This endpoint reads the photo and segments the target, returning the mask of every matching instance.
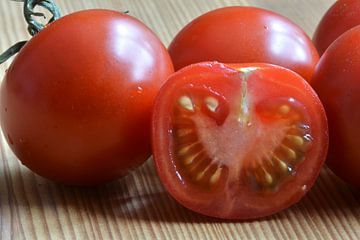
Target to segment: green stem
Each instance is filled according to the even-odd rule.
[[[22,47],[28,42],[26,41],[22,41],[17,43],[11,47],[2,54],[0,56],[0,64],[4,63],[7,60],[12,56],[19,52]]]
[[[25,19],[28,24],[28,31],[31,36],[35,35],[39,32],[48,24],[60,18],[61,16],[59,9],[56,5],[52,0],[11,0],[18,2],[23,2],[24,4],[23,12]],[[17,53],[25,45],[27,41],[19,42],[11,47],[2,54],[0,56],[0,65],[6,61],[11,57]],[[45,25],[41,23],[36,21],[34,17],[46,17],[43,13],[38,12],[34,12],[34,8],[37,6],[43,7],[53,15]]]

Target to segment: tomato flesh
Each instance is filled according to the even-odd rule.
[[[157,99],[153,116],[153,139],[154,157],[159,174],[169,192],[183,205],[198,212],[211,216],[234,219],[244,219],[265,216],[278,211],[298,201],[308,190],[315,181],[327,151],[327,128],[325,115],[321,104],[312,90],[299,76],[282,68],[264,64],[228,66],[217,63],[203,63],[188,67],[174,75],[161,91]]]

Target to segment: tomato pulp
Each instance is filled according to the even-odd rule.
[[[262,217],[275,213],[295,203],[310,189],[318,175],[327,152],[328,138],[325,112],[316,94],[303,78],[291,71],[274,65],[260,64],[225,65],[215,62],[208,62],[191,65],[172,75],[160,91],[154,106],[152,133],[154,159],[158,173],[165,187],[174,198],[186,207],[200,213],[211,216],[230,219],[245,219]]]
[[[319,58],[318,54],[311,40],[303,30],[288,19],[273,12],[262,9],[251,7],[227,7],[214,10],[203,15],[195,19],[182,29],[176,36],[169,47],[169,52],[173,61],[175,69],[177,70],[190,64],[205,61],[217,61],[227,63],[237,63],[264,62],[279,65],[292,70],[303,76],[306,80],[310,81]]]
[[[27,43],[16,57],[7,72],[1,86],[1,124],[3,132],[11,148],[24,165],[40,175],[55,181],[69,184],[88,185],[104,183],[118,178],[145,161],[151,152],[150,139],[150,119],[154,99],[159,89],[173,70],[171,60],[166,49],[153,32],[142,23],[129,15],[107,10],[87,10],[68,15],[50,24]]]
[[[346,181],[360,188],[360,141],[358,137],[360,134],[360,111],[359,107],[360,101],[360,83],[359,79],[360,73],[360,50],[359,46],[360,40],[360,25],[346,32],[331,44],[322,56],[316,69],[313,80],[313,85],[324,105],[329,121],[330,142],[329,153],[327,164],[334,173]]]

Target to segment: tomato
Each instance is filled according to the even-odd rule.
[[[325,52],[321,58],[314,74],[313,85],[324,105],[329,121],[330,141],[329,154],[327,163],[334,173],[346,181],[356,186],[360,186],[360,138],[360,111],[359,107],[360,101],[360,83],[359,79],[360,73],[360,50],[359,46],[360,40],[360,25],[348,31],[338,38]]]
[[[360,1],[356,0],[337,0],[332,6],[325,14],[319,24],[314,34],[313,39],[314,44],[321,55],[322,55],[332,42],[336,39],[342,34],[348,30],[360,24]]]
[[[11,148],[24,165],[40,175],[58,182],[79,185],[90,185],[104,183],[118,178],[146,160],[151,152],[150,138],[151,114],[154,99],[159,89],[173,69],[171,61],[166,49],[153,32],[142,23],[129,15],[107,10],[89,10],[75,13],[64,17],[48,26],[29,41],[19,53],[7,72],[1,86],[1,124],[3,132]]]
[[[176,70],[193,63],[204,61],[211,61],[215,60],[220,62],[231,63],[264,62],[279,65],[292,70],[301,75],[309,81],[311,78],[316,64],[319,58],[318,54],[311,40],[303,30],[286,18],[275,13],[262,9],[251,7],[227,7],[214,10],[199,17],[191,22],[180,31],[169,46],[169,52],[174,64]]]
[[[153,115],[152,134],[154,159],[159,176],[165,187],[174,198],[186,207],[200,213],[215,217],[230,219],[243,219],[256,218],[269,215],[288,207],[297,202],[310,189],[318,175],[327,153],[328,137],[326,116],[321,103],[316,94],[303,78],[291,71],[281,67],[265,64],[224,65],[216,62],[206,62],[188,66],[172,75],[161,89],[155,103]]]

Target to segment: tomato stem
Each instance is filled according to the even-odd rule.
[[[60,11],[56,4],[51,0],[11,0],[18,2],[24,2],[24,6],[23,11],[25,19],[28,24],[28,31],[31,36],[35,35],[42,30],[45,26],[54,21],[55,21],[61,17]],[[0,56],[0,64],[4,63],[7,60],[18,52],[19,52],[21,48],[25,45],[27,41],[22,41],[17,43],[11,47],[2,54]],[[38,12],[34,12],[34,8],[37,6],[43,7],[53,15],[45,25],[37,21],[36,21],[34,17],[41,17],[45,18],[45,14]]]

